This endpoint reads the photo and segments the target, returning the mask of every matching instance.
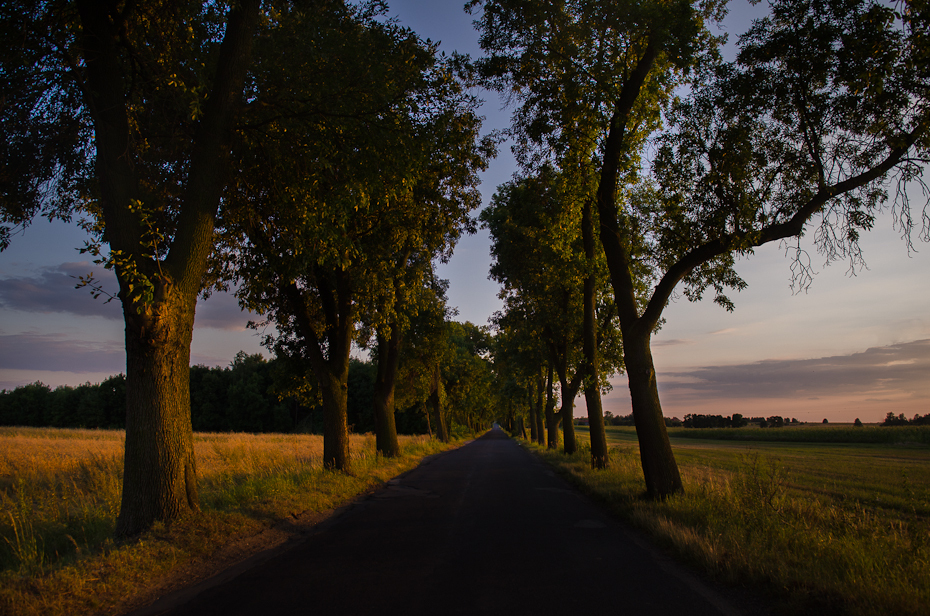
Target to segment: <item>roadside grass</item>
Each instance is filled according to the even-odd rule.
[[[533,446],[536,452],[585,490],[663,545],[716,579],[735,585],[749,585],[767,592],[777,613],[794,614],[820,613],[861,615],[926,614],[930,601],[930,451],[925,445],[895,445],[801,442],[740,442],[671,437],[686,493],[659,503],[643,498],[644,484],[634,429],[610,429],[611,465],[607,471],[591,470],[587,428],[575,429],[582,442],[579,452],[570,457]]]
[[[202,513],[167,525],[159,524],[136,540],[119,544],[112,539],[121,493],[123,437],[122,431],[0,428],[0,615],[118,614],[131,598],[180,567],[208,556],[227,543],[260,533],[267,528],[305,512],[324,512],[417,465],[423,457],[451,447],[425,437],[401,437],[401,456],[390,460],[376,455],[373,435],[351,435],[351,473],[326,472],[322,467],[322,437],[312,435],[195,434]]]

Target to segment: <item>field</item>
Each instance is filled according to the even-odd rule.
[[[732,584],[764,589],[779,613],[895,614],[927,614],[930,600],[930,447],[922,443],[930,431],[917,434],[899,432],[897,444],[820,442],[836,440],[841,431],[861,428],[814,426],[797,433],[794,443],[776,441],[778,429],[755,431],[765,441],[700,439],[698,435],[714,435],[716,431],[672,430],[670,434],[687,493],[659,503],[641,498],[644,487],[634,428],[610,427],[611,469],[600,473],[590,470],[587,443],[575,457],[536,450],[586,490],[668,548],[715,578]],[[896,428],[879,428],[882,440]],[[587,428],[578,429],[579,438],[587,440]]]
[[[202,514],[167,526],[159,525],[135,543],[115,544],[111,538],[120,504],[123,433],[118,431],[0,428],[0,614],[42,614],[121,613],[146,588],[235,540],[251,537],[284,521],[331,509],[360,493],[416,465],[422,457],[448,447],[426,437],[401,437],[402,456],[394,460],[376,456],[373,435],[351,435],[352,473],[346,474],[322,470],[322,437],[310,435],[195,434]]]

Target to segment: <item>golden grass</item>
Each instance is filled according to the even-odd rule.
[[[642,498],[644,486],[637,442],[620,433],[612,435],[611,466],[607,471],[592,471],[587,442],[574,457],[538,449],[538,453],[589,493],[604,501],[610,508],[653,536],[656,540],[717,579],[739,585],[750,585],[769,594],[780,613],[837,613],[866,616],[927,614],[930,603],[930,477],[927,472],[930,448],[920,446],[815,444],[752,444],[715,441],[673,441],[686,493],[659,503]]]
[[[116,614],[139,592],[183,565],[208,555],[233,540],[255,535],[264,529],[305,512],[324,512],[416,465],[423,456],[448,448],[426,437],[401,437],[402,456],[387,460],[376,455],[373,435],[350,436],[351,473],[336,473],[322,470],[322,436],[306,435],[195,434],[202,513],[166,526],[160,524],[136,541],[120,545],[111,540],[120,501],[123,439],[122,431],[0,428],[0,614],[45,615],[95,613]]]

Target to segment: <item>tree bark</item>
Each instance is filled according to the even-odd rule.
[[[559,444],[558,419],[554,410],[555,403],[553,393],[553,369],[550,363],[548,370],[546,388],[547,395],[545,412],[547,427],[547,449],[557,449]]]
[[[127,355],[126,402],[127,407],[123,483],[121,506],[116,525],[116,535],[122,537],[135,535],[150,527],[156,520],[168,521],[199,510],[196,464],[194,455],[189,393],[190,351],[196,298],[162,288],[158,302],[143,308],[142,314],[136,313],[136,305],[124,302],[125,340]]]
[[[396,326],[391,328],[391,337],[386,337],[379,332],[377,336],[378,354],[377,374],[374,386],[374,413],[377,451],[386,457],[395,457],[400,454],[396,428],[394,410],[394,396],[396,379],[399,363],[401,337]]]
[[[582,224],[582,236],[588,274],[584,279],[583,302],[583,349],[586,375],[584,391],[589,422],[592,467],[598,469],[606,468],[609,463],[605,428],[599,387],[597,330],[595,296],[596,279],[594,274],[595,242],[592,201],[586,199],[583,207]]]
[[[440,365],[436,363],[433,369],[431,391],[428,404],[432,415],[432,419],[431,423],[434,427],[434,434],[441,442],[449,442],[450,438],[441,407],[441,392]]]
[[[681,478],[670,444],[658,394],[656,376],[650,345],[651,330],[643,332],[623,332],[624,357],[632,400],[632,408],[640,450],[641,460],[648,496],[657,499],[663,499],[673,494],[684,492]]]

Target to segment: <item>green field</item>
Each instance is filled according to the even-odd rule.
[[[573,457],[537,450],[583,488],[665,545],[715,578],[738,585],[750,585],[769,594],[779,612],[800,614],[818,612],[853,614],[927,614],[930,603],[930,448],[906,428],[856,428],[840,426],[810,426],[754,431],[759,438],[784,438],[788,430],[796,430],[793,442],[697,438],[716,435],[721,430],[669,430],[687,493],[660,503],[642,499],[644,487],[635,432],[632,427],[610,427],[611,468],[603,473],[590,470],[587,447]],[[847,431],[860,439],[873,429],[879,437],[899,443],[871,443],[816,442],[840,440]],[[588,438],[587,427],[578,427],[577,434],[584,443]]]

